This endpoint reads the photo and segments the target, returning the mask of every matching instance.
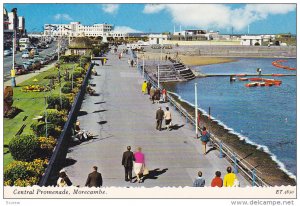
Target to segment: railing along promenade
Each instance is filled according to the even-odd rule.
[[[218,137],[211,133],[210,140],[216,149],[217,148],[219,151],[219,156],[220,158],[227,157],[229,161],[233,163],[234,168],[234,172],[237,173],[240,171],[246,178],[252,182],[252,186],[265,187],[271,186],[268,184],[262,179],[257,175],[257,173],[261,174],[261,172],[248,162],[242,157],[234,152],[234,150],[227,145],[221,140]],[[168,93],[167,94],[167,98],[171,105],[186,119],[186,123],[189,123],[195,126],[196,123],[194,117],[183,107]],[[151,83],[156,89],[157,87],[157,82],[151,78],[151,77],[145,70],[143,71],[142,65],[137,64],[137,67],[142,76],[144,72],[144,79],[145,79]],[[136,59],[136,56],[132,50],[132,57]],[[198,130],[201,131],[201,129],[198,124]],[[162,85],[160,85],[160,90],[162,89]]]

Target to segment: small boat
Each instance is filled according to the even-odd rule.
[[[284,74],[272,74],[272,76],[284,76]]]
[[[262,81],[264,79],[260,78],[256,78],[258,77],[254,78],[249,78],[250,81]]]
[[[265,81],[267,83],[271,83],[275,85],[279,85],[277,86],[281,85],[282,81],[281,80],[269,79],[263,79],[263,81]]]
[[[258,86],[258,82],[254,82],[250,83],[244,85],[247,87],[254,87]]]
[[[248,78],[239,78],[239,81],[248,81]]]
[[[237,74],[234,76],[246,76],[246,74]]]
[[[259,82],[259,86],[266,86],[266,83],[264,82]]]

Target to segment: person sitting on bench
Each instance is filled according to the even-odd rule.
[[[88,94],[92,96],[93,95],[95,94],[95,90],[90,87],[92,86],[88,85],[86,91],[87,89]]]

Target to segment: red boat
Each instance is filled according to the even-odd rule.
[[[239,78],[239,81],[248,81],[248,78]]]
[[[262,81],[264,79],[260,78],[249,78],[250,81]]]

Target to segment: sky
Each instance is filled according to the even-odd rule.
[[[179,31],[181,25],[181,30],[190,29],[201,29],[217,31],[223,34],[240,34],[244,34],[248,33],[248,26],[251,34],[268,34],[289,33],[296,34],[296,4],[10,4],[6,3],[4,6],[8,12],[13,8],[18,8],[18,16],[24,16],[26,21],[25,25],[28,32],[44,31],[42,29],[44,24],[50,24],[69,23],[73,21],[78,21],[85,25],[91,25],[95,23],[105,23],[114,24],[115,30],[132,33],[137,32],[155,33],[166,32],[173,32],[175,25],[175,30]]]

